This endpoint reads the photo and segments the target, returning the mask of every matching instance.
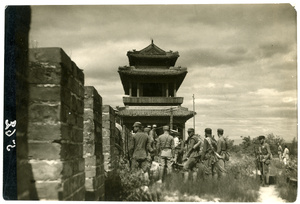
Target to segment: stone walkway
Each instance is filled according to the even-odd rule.
[[[288,202],[279,197],[277,190],[276,191],[275,186],[271,185],[268,187],[260,187],[259,193],[259,197],[257,202],[268,203],[285,203]]]

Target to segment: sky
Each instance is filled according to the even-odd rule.
[[[188,73],[177,93],[178,97],[184,97],[183,107],[193,110],[192,94],[195,96],[195,121],[196,133],[203,135],[205,127],[211,127],[215,136],[217,128],[224,128],[224,134],[237,142],[241,140],[241,136],[249,136],[254,137],[272,133],[290,141],[297,136],[297,35],[296,11],[290,4],[243,4],[235,5],[231,4],[215,5],[206,4],[168,5],[114,5],[70,6],[32,6],[32,16],[30,34],[30,47],[61,47],[85,74],[85,85],[95,87],[103,99],[103,103],[114,106],[124,106],[122,99],[124,92],[117,70],[119,66],[129,65],[127,51],[135,49],[140,50],[148,46],[152,38],[157,46],[166,51],[178,51],[180,56],[177,61],[176,66],[187,67]],[[186,122],[186,127],[193,127],[193,118]]]

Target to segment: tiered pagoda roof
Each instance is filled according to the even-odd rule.
[[[127,54],[129,61],[129,65],[137,67],[137,68],[146,66],[148,67],[152,66],[168,68],[175,65],[176,61],[179,56],[178,52],[175,52],[171,51],[167,52],[163,50],[154,44],[152,39],[151,44],[145,48],[139,51],[134,50],[132,51],[128,51]]]

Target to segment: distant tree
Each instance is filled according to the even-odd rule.
[[[234,140],[230,139],[228,135],[227,136],[223,138],[225,139],[227,146],[228,150],[231,150],[234,145],[232,144],[234,144]]]
[[[273,155],[278,155],[278,143],[282,145],[283,145],[284,141],[284,139],[277,135],[276,136],[272,133],[271,133],[267,135],[266,138],[266,144],[267,142],[270,146],[270,149]]]
[[[297,156],[298,152],[297,148],[298,150],[298,144],[296,138],[294,137],[291,144],[290,143],[290,148],[289,148],[291,156],[292,155]]]

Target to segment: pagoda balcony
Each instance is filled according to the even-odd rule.
[[[173,106],[177,106],[182,104],[183,102],[183,97],[123,97],[123,101],[124,105],[133,106]]]

